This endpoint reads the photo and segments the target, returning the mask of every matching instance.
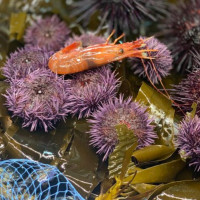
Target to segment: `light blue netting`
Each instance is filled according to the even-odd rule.
[[[23,159],[9,159],[11,160],[0,161],[0,200],[85,200],[76,190],[66,177],[55,167],[50,165],[44,164],[34,161]]]

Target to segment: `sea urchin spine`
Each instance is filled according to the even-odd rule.
[[[10,87],[7,91],[5,95],[6,99],[6,105],[8,108],[8,110],[12,112],[13,116],[19,117],[23,120],[22,127],[29,127],[30,125],[30,130],[33,131],[38,127],[42,128],[47,132],[49,128],[53,128],[55,123],[59,120],[65,118],[69,111],[67,101],[68,100],[67,91],[68,85],[66,81],[54,74],[48,70],[36,70],[28,75],[25,79],[16,80],[11,83]]]
[[[162,43],[157,39],[153,37],[149,38],[143,38],[146,44],[147,45],[143,48],[146,49],[151,49],[158,50],[153,52],[149,52],[149,56],[153,58],[154,59],[146,59],[142,61],[140,58],[130,58],[131,62],[132,68],[134,71],[134,73],[139,75],[140,76],[147,77],[146,73],[148,74],[148,78],[154,83],[158,83],[162,78],[167,76],[172,68],[172,57],[170,52],[167,48],[167,46]]]
[[[24,38],[25,42],[28,44],[35,45],[40,47],[45,48],[48,50],[57,51],[62,47],[63,47],[65,41],[69,35],[70,31],[64,22],[60,21],[60,19],[55,15],[51,16],[53,17],[47,17],[43,19],[36,21],[34,24],[27,28]]]
[[[149,117],[145,107],[142,107],[138,102],[132,102],[132,98],[129,98],[126,100],[123,99],[123,95],[118,98],[110,99],[108,103],[103,104],[99,107],[97,111],[92,114],[92,119],[87,120],[90,124],[90,132],[89,130],[90,138],[90,144],[97,148],[97,154],[104,154],[103,160],[107,159],[107,158],[114,149],[118,141],[117,136],[116,130],[115,126],[122,123],[129,126],[127,127],[134,132],[132,133],[135,134],[138,140],[138,148],[140,148],[152,144],[157,136],[154,131],[154,127],[151,123],[152,121]]]
[[[179,128],[179,132],[177,136],[176,143],[179,149],[179,152],[182,158],[185,160],[185,159],[189,161],[189,165],[194,167],[196,171],[200,171],[200,119],[197,115],[193,118],[187,117],[181,123]]]
[[[72,79],[70,80],[69,81],[69,105],[70,111],[73,115],[77,115],[79,119],[80,118],[85,117],[89,117],[98,107],[100,105],[103,103],[108,101],[108,99],[115,97],[118,89],[120,85],[120,81],[116,78],[116,74],[109,69],[109,66],[104,66],[97,69],[87,71],[78,73],[79,74],[74,74]]]

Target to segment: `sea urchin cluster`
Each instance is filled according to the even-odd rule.
[[[51,16],[53,17],[47,17],[43,19],[39,20],[34,24],[27,28],[24,38],[25,42],[28,44],[35,46],[35,45],[44,48],[48,49],[46,50],[56,51],[63,47],[64,43],[68,36],[70,32],[70,31],[67,27],[64,22],[60,21],[60,19],[55,15]]]
[[[85,117],[89,117],[98,107],[100,105],[108,101],[108,99],[112,98],[116,96],[117,90],[120,84],[120,81],[116,78],[116,74],[110,70],[108,66],[104,66],[102,67],[94,70],[90,70],[85,72],[81,72],[77,74],[76,73],[70,81],[69,79],[69,92],[68,90],[69,96],[69,102],[70,112],[74,115],[78,115],[79,118]]]
[[[148,49],[153,49],[158,51],[151,52],[150,51],[148,56],[154,58],[152,59],[144,59],[142,63],[142,60],[139,58],[131,58],[131,64],[135,74],[137,74],[140,76],[146,77],[147,76],[146,73],[148,74],[148,78],[154,83],[158,83],[161,79],[169,74],[169,72],[172,68],[172,57],[170,52],[167,48],[167,46],[162,43],[157,39],[153,37],[149,38],[141,38],[145,40],[146,46],[143,48]]]
[[[66,81],[49,71],[44,69],[43,70],[39,69],[27,75],[25,79],[16,80],[12,83],[10,87],[7,91],[5,96],[6,98],[6,104],[9,111],[12,111],[13,116],[19,117],[23,120],[22,127],[31,127],[31,131],[35,131],[38,126],[42,128],[47,132],[49,128],[53,128],[55,123],[59,120],[65,118],[68,112],[67,103],[67,91],[68,86]]]
[[[190,118],[188,117],[182,121],[179,128],[179,132],[177,136],[176,143],[179,149],[179,152],[182,158],[187,160],[189,161],[189,165],[194,167],[196,171],[200,171],[200,119],[197,115],[193,118]]]
[[[169,45],[172,51],[172,54],[175,60],[175,64],[177,71],[184,71],[185,69],[189,69],[193,67],[196,63],[195,58],[194,60],[193,54],[197,51],[199,51],[200,45],[200,11],[199,13],[200,7],[200,1],[198,0],[184,1],[182,0],[178,5],[173,7],[170,13],[171,13],[165,23],[164,27],[162,27],[164,33],[167,33],[168,43],[171,41]]]
[[[149,18],[155,21],[157,18],[157,13],[162,14],[166,12],[166,2],[158,0],[147,0],[149,1],[143,0],[108,0],[110,1],[104,0],[79,0],[73,4],[74,8],[73,15],[79,16],[78,21],[84,20],[86,22],[91,18],[89,17],[97,11],[100,11],[101,18],[101,22],[103,25],[106,21],[109,27],[108,31],[110,32],[114,29],[118,31],[116,33],[123,32],[129,33],[134,31],[136,26],[137,26],[139,21],[144,17]]]
[[[197,104],[197,108],[196,112],[199,116],[200,112],[200,73],[200,69],[196,70],[191,73],[177,85],[174,85],[174,88],[171,92],[173,100],[175,100],[179,105],[182,110],[186,112],[191,111],[191,107],[193,103],[195,103]]]
[[[124,100],[122,96],[118,98],[110,99],[109,102],[100,106],[97,111],[92,114],[92,119],[88,120],[90,124],[90,129],[89,133],[91,138],[90,143],[91,144],[98,149],[97,153],[104,154],[103,160],[105,160],[113,150],[118,141],[117,136],[116,129],[116,125],[122,124],[126,125],[129,129],[133,130],[133,134],[137,135],[138,143],[138,148],[140,148],[152,144],[157,136],[153,129],[155,128],[151,124],[152,120],[148,118],[148,113],[146,112],[146,108],[141,106],[138,102],[132,102],[131,98]]]
[[[8,58],[3,68],[3,74],[7,79],[9,81],[13,79],[19,79],[24,78],[30,73],[37,69],[47,69],[48,61],[49,57],[52,55],[52,51],[48,51],[44,49],[42,49],[38,47],[27,47],[20,49],[10,54],[10,58]]]

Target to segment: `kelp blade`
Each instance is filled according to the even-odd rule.
[[[175,178],[178,173],[179,172],[184,168],[185,164],[181,159],[177,159],[163,164],[158,165],[137,171],[137,173],[135,177],[131,183],[133,184],[140,183],[163,183],[171,181]],[[130,180],[130,176],[124,179],[124,182],[129,182]]]
[[[141,149],[137,150],[133,152],[132,156],[136,158],[138,162],[146,162],[161,159],[167,157],[165,156],[170,156],[175,150],[175,149],[169,146],[161,145],[151,145],[146,147],[145,147]]]
[[[198,181],[179,181],[177,182],[172,182],[170,183],[157,188],[149,197],[148,200],[178,200],[176,199],[183,200],[199,200],[200,198],[200,182]]]
[[[137,146],[137,141],[136,137],[133,132],[133,131],[128,129],[125,125],[118,125],[116,127],[118,142],[114,150],[109,157],[109,163],[108,167],[109,173],[109,178],[114,178],[114,176],[118,175],[121,173],[122,165],[126,151],[132,146],[134,146],[133,148],[134,150]],[[129,156],[130,156],[131,159],[131,153]],[[123,173],[125,173],[124,171]]]
[[[20,40],[22,37],[24,33],[26,22],[26,14],[25,12],[22,12],[18,13],[13,13],[11,14],[10,25],[10,37],[15,39]]]
[[[142,103],[149,108],[148,109],[150,115],[154,120],[155,125],[156,123],[156,129],[158,133],[159,139],[158,141],[157,139],[157,144],[168,145],[174,146],[172,141],[174,136],[174,115],[175,111],[172,107],[172,102],[157,91],[145,83],[143,82],[141,87],[140,88],[137,96],[135,100]]]

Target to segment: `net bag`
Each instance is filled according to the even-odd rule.
[[[54,166],[49,165],[30,160],[22,159],[9,159],[11,160],[0,161],[0,200],[85,200],[76,190],[66,177]]]

